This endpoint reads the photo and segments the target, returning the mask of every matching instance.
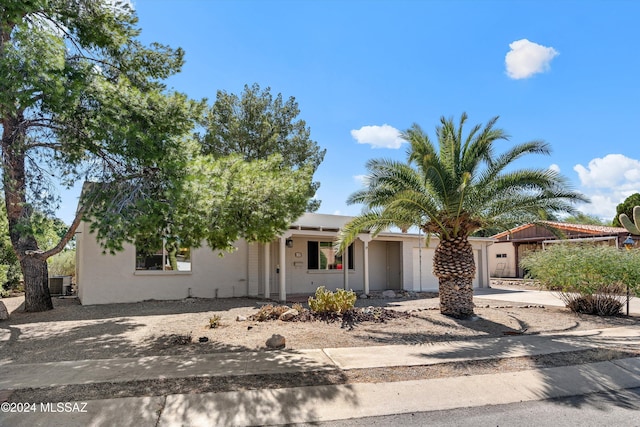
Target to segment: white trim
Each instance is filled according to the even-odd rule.
[[[290,233],[286,233],[279,238],[279,302],[286,302],[286,240],[290,237],[286,235]]]
[[[193,271],[168,270],[135,270],[133,274],[141,276],[162,276],[183,275],[192,275]]]
[[[271,268],[270,263],[270,243],[266,242],[263,247],[264,263],[264,297],[268,299],[270,298],[270,272]]]

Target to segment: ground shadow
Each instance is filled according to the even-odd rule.
[[[59,401],[61,389],[65,393],[64,401],[89,401],[88,412],[75,419],[79,425],[118,425],[118,419],[130,402],[126,397],[92,407],[90,391],[97,392],[100,398],[113,397],[103,395],[111,386],[118,390],[129,387],[139,391],[148,381],[163,378],[167,387],[160,391],[165,395],[146,398],[128,413],[129,420],[161,420],[160,425],[257,425],[318,420],[317,408],[333,403],[357,408],[367,402],[361,402],[341,372],[331,363],[307,357],[304,352],[290,350],[253,352],[246,348],[235,346],[222,349],[226,354],[183,354],[179,356],[154,356],[130,359],[103,360],[99,359],[78,361],[71,364],[64,362],[47,366],[33,365],[21,376],[11,372],[11,365],[0,365],[0,388],[14,388],[18,384],[17,398],[40,402]],[[176,381],[200,378],[202,384],[211,383],[216,390],[217,384],[227,382],[234,377],[246,378],[242,391],[226,391],[208,392],[206,387],[197,394],[180,394],[172,385]],[[25,413],[19,420],[11,418],[11,414],[0,414],[0,425],[35,425]],[[305,387],[293,386],[283,377],[277,378],[284,371],[305,379]],[[81,327],[67,332],[66,337],[71,340],[84,335]],[[55,424],[57,415],[52,413],[50,422]],[[120,324],[121,329],[136,326]]]
[[[13,324],[0,323],[0,363],[33,363],[34,359],[40,363],[65,360],[68,353],[77,359],[85,359],[104,358],[103,354],[105,347],[110,349],[110,355],[115,354],[119,357],[132,357],[137,356],[145,352],[146,344],[134,342],[124,339],[122,335],[143,326],[132,319],[128,318],[94,321],[85,321],[81,324],[71,327],[63,322],[47,324],[42,323],[40,328],[30,327],[25,329]]]
[[[16,308],[10,311],[9,323],[18,324],[54,321],[61,318],[72,321],[81,320],[90,320],[109,319],[122,317],[122,312],[133,313],[137,316],[152,316],[229,310],[235,308],[257,308],[269,301],[257,298],[226,298],[222,299],[190,298],[179,300],[169,300],[165,301],[151,300],[134,303],[121,303],[94,305],[81,305],[77,298],[53,298],[54,309],[49,311],[30,313],[24,311],[24,301],[19,304],[12,302]]]

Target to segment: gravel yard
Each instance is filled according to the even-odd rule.
[[[640,325],[640,319],[623,317],[607,318],[573,314],[564,308],[506,304],[500,301],[476,300],[477,320],[457,320],[441,315],[438,309],[438,299],[432,294],[425,294],[420,298],[377,299],[358,299],[357,306],[380,306],[390,310],[406,312],[411,316],[389,320],[383,323],[362,322],[346,328],[339,322],[328,323],[320,321],[302,322],[235,320],[255,314],[267,301],[245,298],[223,299],[189,299],[174,301],[148,301],[139,303],[81,306],[76,299],[54,299],[55,310],[39,313],[25,313],[20,311],[21,297],[3,299],[11,314],[10,320],[0,322],[0,363],[32,363],[56,361],[239,351],[265,351],[265,341],[275,333],[286,337],[286,349],[300,349],[401,344],[427,344],[431,342],[470,339],[516,333],[526,329],[526,333],[557,332],[629,325]],[[216,315],[221,317],[219,328],[209,328],[209,320]],[[180,338],[190,336],[186,344],[178,344]],[[206,336],[207,342],[198,342]]]
[[[339,322],[312,321],[296,322],[243,320],[258,312],[268,301],[245,298],[223,299],[189,299],[174,301],[148,301],[139,303],[83,306],[75,299],[54,299],[55,310],[41,313],[25,313],[21,311],[22,297],[2,299],[12,316],[9,320],[0,322],[0,364],[21,364],[73,360],[191,354],[236,351],[267,351],[265,341],[274,334],[284,335],[287,349],[372,346],[396,344],[423,345],[439,341],[468,340],[522,333],[563,332],[621,326],[640,326],[639,316],[606,318],[574,314],[564,308],[514,304],[484,299],[476,299],[476,320],[456,320],[439,314],[437,295],[424,293],[415,297],[357,299],[358,307],[379,307],[404,313],[383,323],[361,322],[345,327]],[[640,348],[605,348],[529,357],[515,357],[490,360],[443,363],[437,365],[262,375],[249,375],[208,378],[199,377],[185,378],[117,382],[20,389],[9,393],[7,399],[14,402],[52,402],[136,396],[155,396],[180,393],[196,393],[328,384],[347,384],[361,382],[384,382],[515,371],[576,364],[640,356]],[[219,327],[210,329],[210,318],[220,316]]]

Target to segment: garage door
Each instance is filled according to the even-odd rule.
[[[435,250],[427,248],[414,248],[413,253],[413,284],[414,290],[432,291],[438,289],[438,280],[433,274],[433,259]],[[477,274],[479,267],[478,261],[479,257],[479,251],[474,251],[474,261],[476,265],[476,275],[473,280],[473,287],[479,287],[478,274]]]

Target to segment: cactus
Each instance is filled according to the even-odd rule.
[[[619,219],[622,225],[632,234],[636,235],[640,235],[640,206],[635,206],[633,209],[633,223],[625,213],[620,214]]]

